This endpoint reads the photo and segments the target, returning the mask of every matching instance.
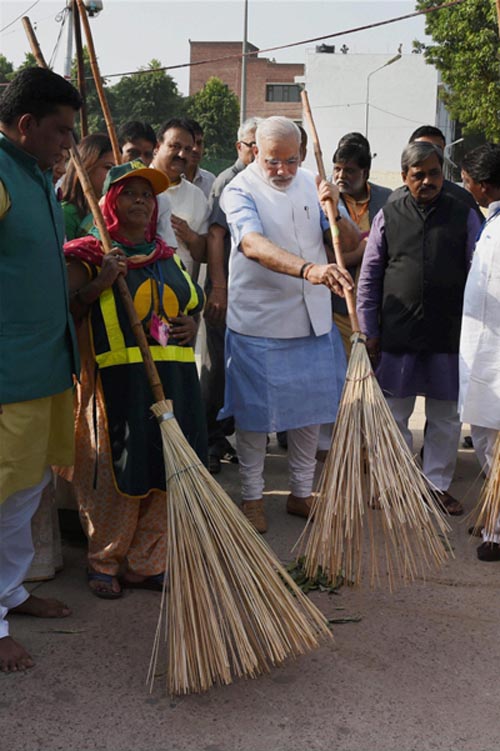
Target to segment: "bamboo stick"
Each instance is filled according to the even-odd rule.
[[[117,164],[122,162],[121,153],[108,102],[104,91],[97,61],[96,53],[86,9],[82,0],[76,0],[82,24],[86,38],[92,72],[102,110],[104,116],[109,137],[111,141],[114,157]]]
[[[165,399],[163,388],[158,372],[150,351],[143,325],[139,318],[125,280],[123,276],[119,276],[115,283],[120,294],[133,331],[143,358],[144,364],[155,402],[159,402]],[[98,228],[104,253],[110,253],[113,247],[113,243],[108,231],[93,188],[88,175],[81,161],[74,138],[70,151],[71,157],[75,165],[80,182],[91,211],[96,227]],[[40,67],[48,68],[41,51],[29,18],[23,17],[23,24],[27,34],[30,45]]]
[[[311,132],[318,172],[322,180],[327,180],[319,139],[311,111],[307,92],[303,89],[301,92],[301,96],[305,117]],[[335,256],[337,265],[344,270],[346,269],[341,246],[334,205],[330,200],[326,206],[327,217],[330,225]],[[355,295],[354,290],[344,290],[348,312],[353,333],[358,333],[360,330],[356,309]]]

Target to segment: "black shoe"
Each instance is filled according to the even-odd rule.
[[[470,436],[466,436],[463,441],[463,447],[467,449],[471,449],[473,448],[473,444],[472,437]]]
[[[478,559],[482,561],[491,562],[500,561],[500,545],[496,543],[490,542],[483,542],[477,549],[477,553]]]
[[[288,446],[287,437],[287,431],[281,431],[276,433],[277,439],[279,445],[282,449],[287,450]]]
[[[221,460],[217,455],[213,454],[209,454],[208,459],[208,466],[209,472],[213,475],[219,474],[221,471]]]
[[[238,459],[236,451],[230,442],[225,437],[222,446],[222,454],[221,458],[228,462],[238,464]]]

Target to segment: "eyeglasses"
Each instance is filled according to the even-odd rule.
[[[291,158],[285,160],[281,160],[270,158],[265,158],[264,160],[267,166],[274,168],[282,167],[284,166],[291,167],[295,166],[299,164],[299,157]]]
[[[249,148],[251,148],[256,145],[256,141],[253,141],[249,143],[242,140],[240,143],[248,147]]]

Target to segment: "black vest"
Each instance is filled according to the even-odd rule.
[[[420,209],[408,191],[402,198],[383,207],[388,255],[384,279],[381,318],[381,347],[383,351],[396,352],[458,353],[464,289],[468,270],[466,254],[468,206],[442,193],[428,210]]]

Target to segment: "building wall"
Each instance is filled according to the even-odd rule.
[[[286,116],[296,120],[301,120],[302,115],[300,102],[266,102],[266,85],[270,83],[281,84],[294,84],[296,76],[304,75],[304,64],[277,63],[269,59],[252,56],[247,59],[247,117],[254,116],[266,117],[277,114]],[[190,67],[189,94],[194,94],[202,88],[210,77],[215,76],[221,79],[240,99],[241,89],[241,58],[233,59]],[[190,62],[241,54],[242,42],[190,42]],[[253,51],[259,51],[256,46],[249,44],[248,48]]]
[[[438,75],[435,68],[425,63],[423,56],[414,54],[403,55],[399,60],[371,75],[369,87],[368,133],[365,132],[367,85],[368,75],[390,59],[391,54],[329,54],[306,51],[306,69],[304,79],[322,148],[327,173],[331,173],[331,160],[338,141],[346,132],[357,131],[367,135],[373,153],[372,176],[386,175],[386,180],[378,178],[383,183],[398,183],[399,179],[401,153],[411,134],[420,124],[437,124],[437,108]],[[314,155],[310,147],[305,165],[315,171]]]

